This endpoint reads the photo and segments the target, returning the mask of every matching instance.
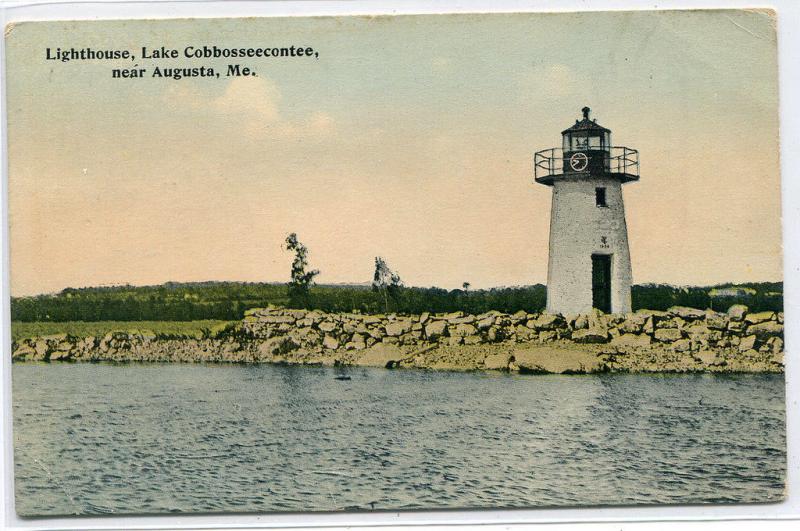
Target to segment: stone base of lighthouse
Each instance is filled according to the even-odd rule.
[[[610,313],[626,313],[631,311],[631,290],[632,276],[621,181],[612,177],[592,177],[567,174],[553,182],[547,290],[547,311],[551,313],[570,314],[586,314],[595,306]]]

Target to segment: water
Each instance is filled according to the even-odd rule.
[[[782,375],[619,375],[549,376],[276,366],[52,364],[14,364],[13,371],[16,507],[20,515],[250,511],[325,511],[329,510],[494,507],[776,501],[782,497],[785,471],[784,380]],[[346,373],[352,380],[336,380]]]

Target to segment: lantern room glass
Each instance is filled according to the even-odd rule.
[[[563,140],[562,147],[564,151],[574,151],[599,150],[610,151],[611,141],[610,132],[596,131],[576,131],[563,134]]]

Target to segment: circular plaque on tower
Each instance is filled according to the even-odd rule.
[[[570,157],[569,161],[571,169],[578,172],[582,171],[586,169],[588,165],[588,156],[584,153],[575,153]]]

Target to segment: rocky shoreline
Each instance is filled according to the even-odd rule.
[[[509,314],[493,311],[474,316],[462,313],[407,315],[330,314],[318,311],[271,308],[249,310],[242,321],[206,339],[159,337],[149,331],[107,333],[104,337],[75,337],[64,334],[19,340],[12,344],[12,361],[83,362],[194,362],[273,363],[338,366],[364,366],[445,370],[494,370],[536,373],[656,372],[720,372],[783,373],[783,314],[774,312],[750,313],[745,306],[735,305],[725,313],[674,306],[665,312],[644,310],[624,315],[608,315],[597,312],[587,315],[566,316],[520,312]]]

